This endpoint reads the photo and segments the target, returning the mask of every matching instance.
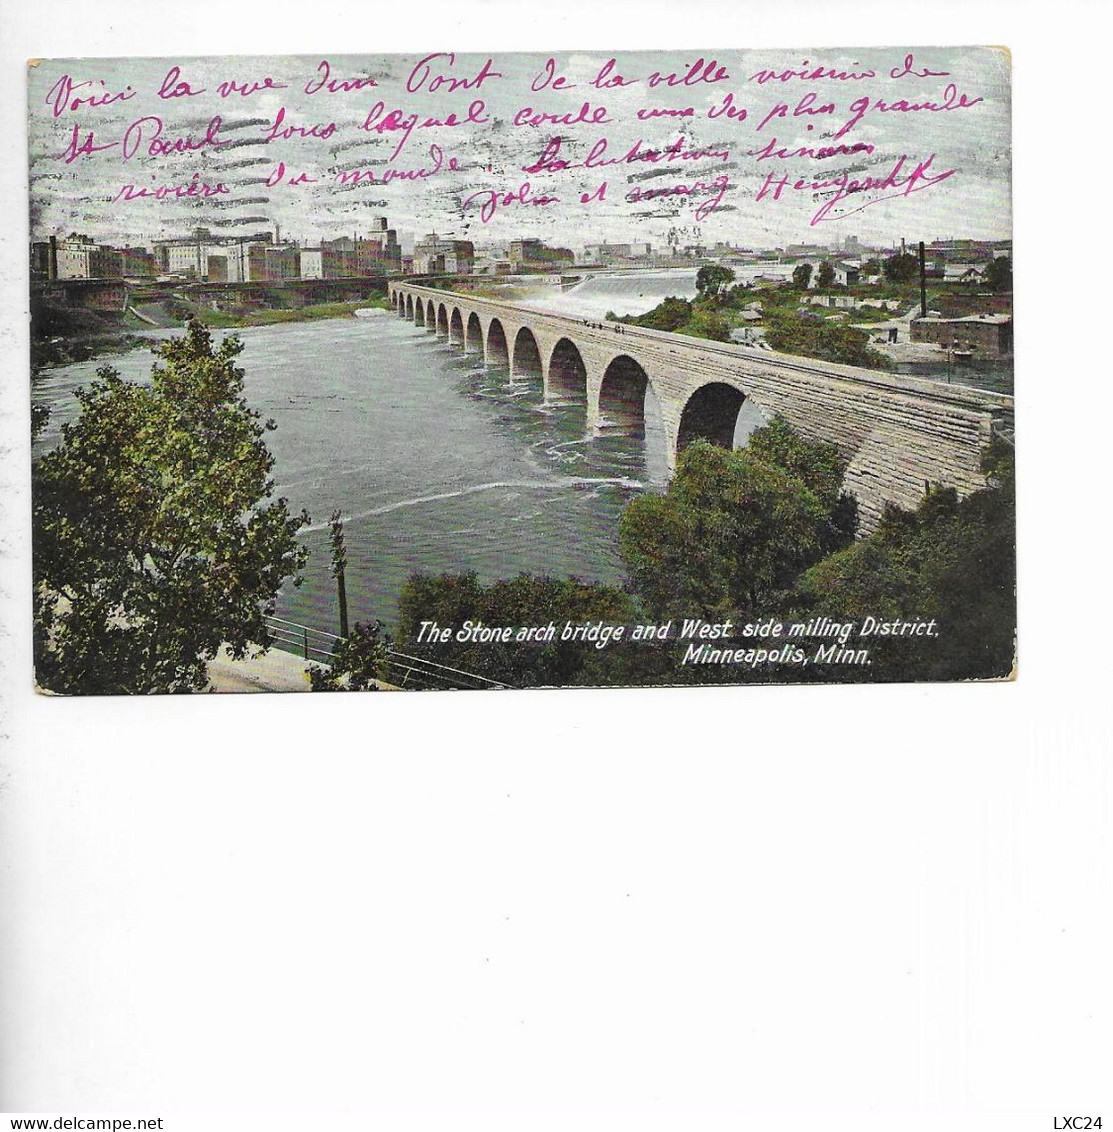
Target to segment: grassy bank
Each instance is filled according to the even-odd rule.
[[[131,312],[40,307],[33,322],[31,361],[33,370],[123,353],[150,344],[149,332],[161,328],[137,317]],[[190,316],[210,328],[220,330],[252,326],[350,317],[359,309],[392,309],[385,295],[352,301],[323,303],[297,308],[243,308],[233,313],[175,299],[143,304],[144,308],[163,329],[179,330]]]
[[[198,305],[191,305],[191,313],[206,326],[216,329],[231,329],[239,327],[350,317],[359,309],[373,309],[392,310],[386,296],[349,302],[322,303],[293,309],[275,309],[271,308],[249,309],[236,313],[220,310],[214,310]]]
[[[663,300],[652,310],[640,316],[626,316],[616,321],[713,341],[728,342],[734,329],[753,329],[763,332],[768,343],[774,350],[799,356],[877,369],[889,369],[889,361],[878,352],[869,348],[869,334],[846,324],[846,314],[808,305],[809,293],[787,284],[777,286],[736,284],[716,293],[698,294],[692,301],[674,296]],[[617,320],[613,312],[607,312],[607,320]]]

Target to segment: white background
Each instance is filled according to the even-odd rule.
[[[1107,23],[1104,3],[669,3],[352,3],[3,3],[3,277],[2,652],[1,1109],[142,1115],[219,1109],[226,1118],[178,1116],[165,1127],[306,1127],[313,1112],[359,1113],[336,1126],[419,1128],[1052,1128],[1057,1117],[1112,1115],[1111,946],[1107,478],[1110,421]],[[24,62],[28,56],[693,47],[1003,43],[1014,49],[1020,564],[1020,681],[1010,686],[754,689],[350,697],[218,697],[101,702],[39,698],[30,692]]]

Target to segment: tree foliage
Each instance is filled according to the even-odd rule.
[[[333,662],[329,666],[313,665],[307,669],[312,691],[378,691],[377,681],[383,677],[391,643],[383,622],[378,620],[374,622],[357,622],[351,634],[337,639],[333,651]]]
[[[686,335],[715,341],[726,342],[730,340],[730,326],[726,319],[716,311],[702,307],[697,307],[693,309],[691,317],[685,326],[679,328],[678,333]]]
[[[671,296],[662,301],[652,310],[643,315],[621,320],[630,324],[719,341],[729,341],[730,325],[718,309],[723,303],[723,297],[716,298],[700,297],[694,302]]]
[[[616,625],[635,622],[637,615],[635,604],[625,592],[602,584],[527,574],[483,586],[474,573],[435,575],[414,574],[401,595],[399,624],[406,651],[513,686],[532,687],[615,681],[602,675],[596,659],[605,655],[608,665],[616,656],[614,645],[602,651],[590,643],[560,640],[560,632],[566,622],[580,623],[598,621]],[[556,626],[555,640],[496,643],[450,641],[433,645],[418,640],[423,620],[459,630],[468,621],[498,627]]]
[[[873,533],[813,566],[798,583],[797,599],[800,615],[826,615],[837,621],[913,618],[936,619],[939,637],[875,638],[870,641],[872,664],[866,676],[861,669],[825,669],[825,679],[915,680],[950,680],[1007,676],[1013,664],[1016,618],[1015,575],[1015,496],[1011,451],[996,446],[986,459],[991,485],[959,501],[955,489],[931,488],[913,512],[890,505]]]
[[[917,281],[919,274],[919,262],[917,256],[907,253],[896,254],[885,259],[882,266],[885,279],[891,283],[911,283]]]
[[[633,324],[664,331],[674,331],[685,325],[691,317],[692,305],[688,300],[671,296],[666,298],[651,311],[628,321]]]
[[[798,480],[819,499],[829,513],[830,525],[822,541],[826,548],[844,545],[853,535],[857,526],[857,507],[854,499],[842,490],[846,464],[834,444],[806,441],[795,432],[783,417],[777,415],[768,424],[751,433],[746,450],[750,457],[783,470]]]
[[[819,268],[816,277],[817,286],[822,287],[830,287],[836,282],[836,274],[834,266],[828,261],[824,261]]]
[[[646,495],[629,504],[620,523],[620,548],[635,590],[653,615],[716,616],[730,612],[765,612],[778,593],[788,588],[800,572],[852,537],[856,516],[853,505],[840,489],[844,468],[833,445],[812,445],[796,436],[785,422],[779,420],[753,433],[747,449],[732,451],[698,440],[681,454],[676,473],[665,495]]]
[[[712,298],[717,297],[729,288],[736,278],[733,270],[718,264],[707,264],[698,269],[696,279],[696,286],[698,296]]]
[[[786,353],[846,364],[877,368],[888,368],[888,361],[869,346],[869,335],[865,332],[811,313],[803,314],[781,308],[768,311],[765,315],[767,341],[773,349]]]
[[[149,385],[126,382],[111,366],[98,369],[98,380],[78,393],[81,415],[63,428],[61,443],[38,462],[34,478],[34,562],[36,593],[36,673],[42,687],[64,693],[138,693],[196,691],[206,686],[206,663],[225,641],[236,658],[272,642],[264,621],[283,582],[297,574],[306,557],[295,536],[309,516],[290,514],[285,499],[271,501],[273,461],[263,437],[274,425],[249,408],[243,396],[243,371],[234,365],[242,343],[227,338],[217,348],[199,323],[190,323],[185,335],[160,342]]]
[[[1013,287],[1012,274],[1012,262],[1010,257],[1002,256],[994,259],[988,264],[985,273],[986,283],[993,292],[1011,292]]]
[[[792,282],[795,287],[801,290],[805,290],[809,287],[813,271],[813,266],[809,263],[800,263],[793,269],[792,276]]]
[[[38,440],[47,427],[51,414],[50,405],[38,402],[31,402],[31,438],[33,442]]]

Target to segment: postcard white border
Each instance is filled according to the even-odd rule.
[[[448,4],[232,4],[210,0],[156,9],[140,0],[28,7],[4,0],[2,122],[10,156],[3,170],[3,650],[2,897],[18,921],[4,933],[0,969],[14,1022],[0,1041],[15,1099],[65,1111],[264,1107],[369,1110],[407,1127],[528,1127],[586,1127],[728,1127],[777,1111],[777,1127],[868,1127],[857,1113],[872,1108],[984,1130],[981,1113],[1022,1112],[1010,1128],[1051,1129],[1053,1118],[1108,1102],[1109,1033],[1108,914],[1091,901],[1110,880],[1104,598],[1104,464],[1109,426],[1108,360],[1083,308],[1107,291],[1101,168],[1083,155],[1099,142],[1102,61],[1102,5],[1070,0],[1047,6],[948,0],[917,9],[879,2],[675,3]],[[1014,687],[753,688],[392,697],[242,697],[114,702],[52,701],[30,693],[26,461],[26,254],[23,63],[26,56],[310,53],[330,49],[656,47],[1004,42],[1014,50],[1021,679]],[[884,947],[911,888],[948,919],[920,939],[943,948],[912,1020],[882,977],[871,983],[860,950]],[[396,986],[436,986],[444,1001],[376,995],[320,917],[331,908],[344,932],[395,933],[402,913],[430,947],[392,956]],[[813,1015],[799,1016],[801,1062],[772,1071],[738,1029],[779,1035],[809,960],[861,979],[859,1000],[832,981],[818,984]],[[41,973],[43,963],[107,1041],[93,1049],[81,1029],[45,1048]],[[554,928],[503,947],[485,925],[511,894],[540,917],[527,893],[545,892]],[[854,930],[799,903],[810,865],[839,877]],[[300,862],[328,899],[316,899],[300,874],[289,920],[239,914]],[[375,1027],[428,1027],[429,1065],[398,1069]],[[265,998],[240,998],[250,963],[289,977],[287,1013],[268,1016]],[[647,1009],[632,998],[624,1026],[614,990],[624,947],[644,978]],[[713,932],[784,939],[760,972]],[[687,1025],[691,1053],[662,1074],[656,1052]],[[245,1028],[234,1075],[198,1051],[231,1052],[228,1024]],[[486,946],[501,964],[485,998],[474,990],[489,973],[467,961]],[[227,1014],[194,1015],[186,994],[203,985]],[[197,958],[199,942],[231,922],[240,934]],[[286,1026],[297,1063],[284,1065],[273,1027]],[[612,1054],[604,1065],[585,1057],[603,1028]],[[377,1052],[396,1074],[384,1080],[360,1056]],[[574,1018],[561,1008],[568,996],[597,1008]],[[435,881],[443,869],[460,870],[456,891]],[[753,890],[755,853],[770,887]],[[460,1027],[460,1042],[447,1042],[436,1024]],[[205,899],[178,891],[193,876]],[[749,1049],[750,1065],[718,1056]],[[919,1040],[918,1073],[905,1059]],[[814,1047],[808,1033],[842,1039]]]

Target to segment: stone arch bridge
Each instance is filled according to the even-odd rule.
[[[388,295],[397,314],[489,364],[507,367],[511,374],[539,378],[546,400],[577,398],[584,400],[587,430],[595,435],[607,428],[643,429],[646,389],[656,395],[664,427],[668,470],[674,470],[678,451],[698,437],[731,447],[739,410],[748,398],[768,413],[779,413],[806,438],[834,443],[848,462],[845,486],[858,499],[862,529],[871,530],[888,500],[910,509],[918,503],[928,482],[955,487],[963,495],[985,485],[979,461],[996,425],[1012,421],[1012,397],[986,391],[698,339],[658,331],[555,314],[522,305],[404,283],[390,283]]]

